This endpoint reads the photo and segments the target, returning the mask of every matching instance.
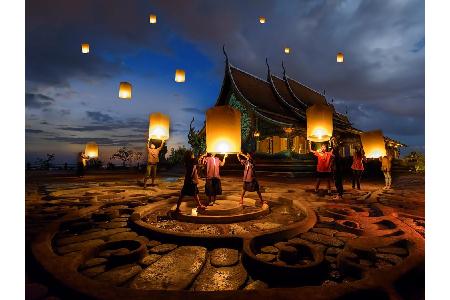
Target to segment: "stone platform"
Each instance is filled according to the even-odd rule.
[[[240,201],[239,197],[233,196],[228,196],[224,199],[218,200],[211,206],[207,206],[206,210],[196,210],[195,202],[183,202],[180,208],[180,214],[172,216],[177,220],[186,222],[208,224],[222,224],[246,221],[254,219],[269,214],[270,210],[268,209],[263,209],[257,201],[253,199],[247,198],[244,199],[244,205],[241,206],[239,202]],[[198,214],[193,213],[193,208]],[[172,210],[174,210],[176,206],[172,206]]]
[[[343,200],[335,201],[331,196],[313,193],[314,178],[308,180],[260,177],[261,189],[270,206],[265,215],[257,216],[245,221],[226,223],[197,223],[170,218],[166,214],[173,209],[183,182],[181,177],[175,180],[159,180],[157,186],[143,190],[136,182],[135,175],[125,178],[120,174],[106,181],[104,175],[81,180],[74,178],[56,179],[52,182],[43,176],[27,179],[26,236],[30,246],[29,258],[39,265],[39,269],[28,263],[26,289],[36,293],[38,283],[48,286],[47,296],[56,296],[61,299],[201,299],[217,300],[222,299],[250,300],[279,298],[298,299],[299,295],[306,299],[424,299],[424,242],[425,232],[423,176],[413,174],[394,178],[394,190],[382,191],[383,182],[363,182],[362,191],[352,190],[349,181],[344,182],[345,191]],[[241,177],[222,177],[224,193],[215,205],[196,218],[224,218],[261,210],[256,193],[248,193],[244,208],[239,207]],[[190,217],[195,204],[190,198],[182,204],[182,216]],[[59,282],[47,281],[40,270],[44,271]],[[70,290],[77,296],[66,295]],[[203,183],[198,187],[203,192]]]

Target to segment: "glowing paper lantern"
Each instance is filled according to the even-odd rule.
[[[341,52],[340,51],[337,55],[336,59],[338,63],[343,63],[344,61],[344,54]]]
[[[290,54],[290,48],[289,47],[285,47],[284,50],[285,54]]]
[[[85,149],[85,155],[86,155],[90,158],[97,158],[98,156],[99,150],[98,145],[94,142],[90,142],[86,144]]]
[[[85,43],[81,44],[81,50],[83,54],[85,54],[89,53],[89,44]]]
[[[131,99],[132,90],[132,86],[130,83],[126,82],[120,82],[119,91],[119,98],[126,99]]]
[[[239,111],[227,105],[222,106],[216,106],[206,111],[206,140],[207,152],[212,153],[237,153],[241,151],[241,115]]]
[[[169,116],[163,114],[158,112],[159,113],[154,113],[150,114],[149,121],[149,138],[152,139],[163,140],[167,140],[169,137],[170,120]]]
[[[375,130],[373,131],[361,133],[360,138],[361,136],[361,140],[365,154],[367,158],[378,158],[386,155],[386,150],[384,138],[381,130]]]
[[[333,131],[333,111],[331,107],[327,105],[319,104],[315,104],[310,107],[306,110],[307,124],[307,139],[314,142],[323,142],[327,141],[331,138]]]
[[[263,24],[266,22],[266,18],[262,16],[259,17],[259,21],[262,25]]]
[[[149,18],[149,22],[150,24],[154,24],[157,23],[157,19],[156,15],[152,14],[150,14]]]
[[[185,82],[185,71],[180,69],[177,69],[175,73],[175,81],[178,82]]]

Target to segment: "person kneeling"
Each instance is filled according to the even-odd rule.
[[[198,177],[197,168],[197,162],[192,151],[187,151],[184,158],[185,170],[185,175],[184,184],[180,193],[180,194],[175,211],[175,213],[180,213],[180,207],[182,200],[184,196],[193,196],[197,203],[197,210],[204,210],[205,206],[200,202],[199,195],[199,191],[197,187],[199,181]]]
[[[259,184],[256,178],[256,174],[254,168],[253,158],[250,153],[246,155],[242,153],[237,153],[237,157],[240,162],[244,167],[243,188],[240,201],[240,205],[243,206],[243,199],[245,195],[246,191],[253,192],[257,192],[261,202],[263,209],[268,209],[268,202],[263,200],[261,193],[259,189]]]

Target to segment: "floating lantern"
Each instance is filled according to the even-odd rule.
[[[95,142],[90,142],[86,144],[85,149],[85,155],[86,155],[90,158],[97,158],[98,156],[99,151],[98,146]]]
[[[126,82],[120,82],[119,89],[119,98],[126,99],[131,99],[132,90],[132,86],[130,83]]]
[[[343,63],[344,61],[344,54],[341,52],[340,51],[337,55],[336,59],[338,63]]]
[[[306,110],[307,124],[307,139],[314,142],[323,142],[327,141],[331,138],[333,131],[333,111],[331,107],[327,105],[319,104],[315,104],[310,107]]]
[[[177,69],[175,73],[175,81],[181,83],[181,82],[185,82],[185,71],[181,69]]]
[[[149,22],[150,24],[154,24],[157,23],[157,16],[153,14],[150,14],[149,18]]]
[[[266,18],[262,16],[259,17],[259,22],[262,24],[266,23]]]
[[[206,140],[207,152],[212,153],[239,153],[241,150],[241,115],[239,111],[227,105],[216,106],[206,111]]]
[[[89,44],[85,43],[81,44],[81,50],[83,54],[85,54],[89,53]]]
[[[256,130],[253,135],[255,137],[260,137],[260,132],[257,130]]]
[[[163,140],[167,140],[169,137],[170,120],[169,116],[158,112],[159,113],[154,113],[150,114],[149,119],[149,138],[152,139]]]
[[[290,54],[290,48],[289,47],[285,47],[284,50],[285,54]]]
[[[375,130],[373,131],[361,133],[360,138],[361,136],[361,141],[365,154],[367,158],[378,158],[386,155],[386,149],[385,144],[384,137],[381,130]]]

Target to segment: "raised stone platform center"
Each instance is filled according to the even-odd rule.
[[[244,198],[244,205],[240,205],[240,201],[239,197],[233,196],[225,196],[225,199],[219,199],[211,206],[207,206],[206,210],[197,210],[195,203],[191,201],[182,203],[180,207],[180,214],[174,217],[177,219],[185,222],[210,224],[214,223],[217,224],[221,224],[244,221],[250,220],[269,214],[270,209],[262,209],[261,205],[256,200],[248,198]],[[176,209],[174,205],[172,209]]]

